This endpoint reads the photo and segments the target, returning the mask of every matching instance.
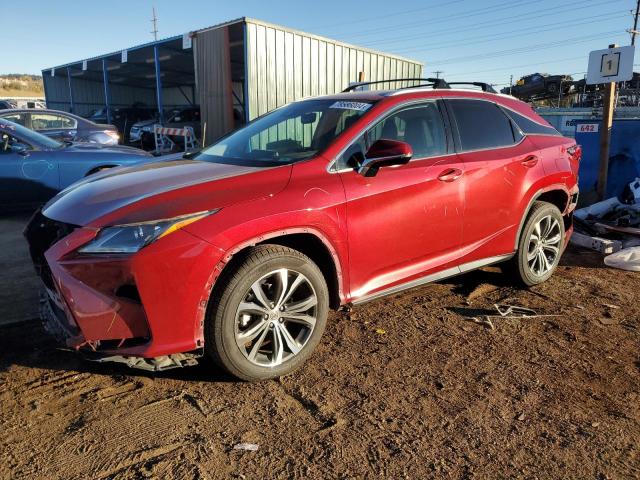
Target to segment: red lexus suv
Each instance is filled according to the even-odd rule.
[[[523,102],[488,90],[457,89],[439,79],[435,84],[391,90],[354,91],[294,102],[263,116],[186,159],[112,169],[91,176],[59,193],[32,220],[25,231],[35,265],[47,289],[41,305],[46,328],[91,359],[116,361],[151,370],[195,364],[198,357],[207,356],[236,377],[252,381],[282,376],[301,366],[321,340],[329,309],[360,303],[492,264],[502,264],[525,287],[545,281],[554,273],[572,230],[572,214],[578,198],[577,175],[581,151],[572,139],[563,137]]]

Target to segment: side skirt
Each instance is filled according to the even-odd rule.
[[[375,299],[400,292],[409,289],[448,278],[490,265],[508,260],[514,256],[514,253],[491,257],[467,263],[438,272],[398,285],[370,294],[365,295],[351,302],[354,305],[362,304]]]

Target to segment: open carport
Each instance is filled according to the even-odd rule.
[[[363,79],[375,81],[399,78],[416,78],[421,76],[423,67],[420,62],[358,47],[333,40],[248,18],[243,18],[173,37],[42,70],[48,107],[85,115],[98,108],[108,107],[107,112],[111,116],[111,108],[143,105],[157,109],[161,124],[166,109],[199,104],[201,111],[203,143],[207,144],[244,123],[287,103],[306,97],[340,92],[351,83]]]

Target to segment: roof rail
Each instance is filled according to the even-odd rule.
[[[405,88],[416,88],[422,86],[430,86],[435,89],[443,89],[450,88],[448,83],[444,79],[438,78],[399,78],[397,79],[393,79],[364,82],[358,82],[351,85],[344,89],[342,93],[353,91],[360,87],[368,85],[372,85],[396,82],[427,82],[427,85],[418,85],[414,87],[402,87]]]
[[[491,85],[483,82],[448,82],[448,85],[471,85],[476,86],[481,88],[483,92],[494,93],[498,93]]]

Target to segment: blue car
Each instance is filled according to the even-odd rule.
[[[0,209],[15,209],[42,204],[52,198],[56,193],[86,176],[104,169],[119,166],[152,162],[158,159],[148,153],[135,148],[120,146],[104,146],[87,143],[61,143],[6,119],[0,119]]]

